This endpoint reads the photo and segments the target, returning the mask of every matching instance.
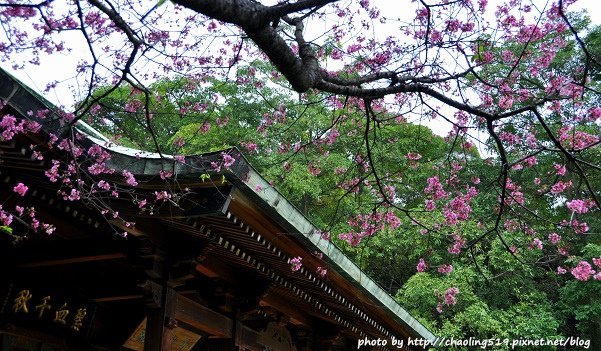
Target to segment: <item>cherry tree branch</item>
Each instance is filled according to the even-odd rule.
[[[594,62],[596,65],[601,66],[601,65],[594,57],[587,48],[586,44],[584,42],[580,37],[568,18],[567,17],[563,9],[563,0],[559,0],[559,13],[561,17],[564,21],[568,27],[571,33],[573,34],[574,38],[581,48],[585,54],[587,59],[587,62],[590,61]]]
[[[293,13],[302,11],[317,7],[321,7],[325,5],[339,1],[340,0],[305,0],[303,1],[297,1],[293,3],[287,3],[276,5],[269,7],[269,13],[273,16],[278,17],[282,17]]]
[[[119,14],[115,9],[106,5],[99,0],[89,0],[89,2],[107,15],[115,24],[119,28],[125,33],[128,39],[134,46],[138,46],[143,44],[143,41],[138,35],[124,19]]]
[[[42,7],[50,5],[54,0],[47,0],[36,4],[31,4],[11,3],[0,3],[0,7],[23,8],[35,8],[39,9]]]
[[[587,177],[580,165],[577,158],[565,148],[555,136],[547,124],[538,110],[532,108],[532,111],[552,142],[561,152],[568,160],[572,161],[576,169],[578,174],[580,175],[584,182],[589,194],[591,195],[593,200],[598,208],[601,208],[601,203],[599,199],[595,190],[594,190]]]

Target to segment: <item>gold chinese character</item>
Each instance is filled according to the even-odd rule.
[[[76,314],[73,319],[73,323],[71,328],[76,331],[79,331],[81,327],[83,324],[82,322],[85,317],[87,313],[87,312],[86,308],[79,308]]]
[[[19,311],[23,311],[24,313],[28,313],[27,303],[32,297],[32,295],[29,290],[23,290],[18,293],[16,299],[15,297],[14,302],[13,309],[16,314]]]
[[[67,303],[64,303],[62,307],[55,312],[55,316],[54,321],[55,323],[66,324],[65,318],[66,318],[69,313],[69,311],[70,310],[66,309],[67,305]]]
[[[42,298],[42,302],[41,304],[36,306],[36,310],[39,310],[39,314],[38,319],[42,319],[41,318],[45,310],[47,310],[51,309],[51,305],[47,302],[50,300],[50,296],[45,296],[47,297]]]

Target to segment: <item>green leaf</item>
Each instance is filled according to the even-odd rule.
[[[2,231],[11,235],[12,235],[13,231],[13,228],[12,228],[8,226],[0,226],[0,231]]]
[[[200,176],[200,180],[204,182],[204,181],[209,180],[210,180],[210,175],[207,173],[202,174]]]

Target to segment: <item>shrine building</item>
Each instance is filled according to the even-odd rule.
[[[0,224],[0,349],[8,351],[120,350],[237,351],[384,350],[412,350],[407,341],[419,339],[433,342],[436,338],[337,248],[320,234],[319,230],[262,177],[236,149],[187,157],[183,160],[115,146],[85,123],[76,124],[77,134],[71,135],[52,104],[4,71],[0,72],[0,122],[5,115],[42,124],[41,130],[0,138],[0,204],[5,212],[25,211],[20,220],[15,216],[10,226]],[[84,151],[99,145],[110,157],[106,164],[115,170],[112,175],[82,176],[82,182],[105,181],[119,185],[106,195],[98,192],[96,201],[73,200],[67,183],[52,180],[46,172],[77,157],[82,166],[89,161],[53,144],[53,135],[70,140]],[[139,181],[134,190],[125,183],[122,174],[126,169]],[[142,199],[163,197],[160,203],[150,207],[132,200],[132,196]],[[35,219],[42,223],[36,232],[26,217],[30,207],[35,207]],[[222,162],[225,154],[233,161],[217,173],[210,164]],[[28,188],[22,197],[14,191],[20,182]],[[172,174],[167,180],[159,176],[161,171]],[[105,212],[118,212],[114,220]]]

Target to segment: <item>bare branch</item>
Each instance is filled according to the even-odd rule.
[[[119,14],[118,12],[102,3],[100,0],[89,0],[89,2],[107,15],[115,24],[119,28],[125,33],[128,39],[132,44],[137,45],[141,45],[143,42],[141,38],[138,35],[130,26]]]

